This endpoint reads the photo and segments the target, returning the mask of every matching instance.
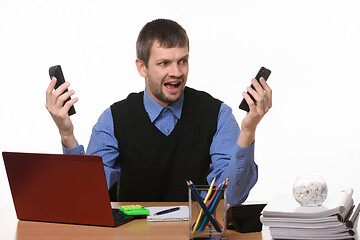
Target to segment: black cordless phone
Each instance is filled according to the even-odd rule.
[[[270,75],[271,73],[271,71],[270,70],[265,68],[266,67],[261,67],[255,78],[259,83],[259,81],[262,76],[265,80],[266,81]],[[248,105],[245,99],[243,98],[242,102],[240,103],[239,108],[245,111],[249,112],[250,110]],[[249,95],[254,102],[256,102],[255,100],[251,94],[249,94]],[[251,83],[251,88],[253,88],[255,90],[254,86]]]
[[[62,84],[65,82],[64,76],[60,65],[56,65],[49,68],[49,72],[50,78],[55,77],[56,77],[57,81],[54,89],[56,89]],[[70,116],[76,113],[74,106],[71,106],[68,112],[69,117]],[[64,104],[71,99],[70,96],[69,98],[65,100]],[[67,88],[63,93],[67,92],[68,90]]]

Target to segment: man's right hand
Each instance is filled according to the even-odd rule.
[[[77,146],[77,142],[73,133],[74,129],[72,122],[68,114],[70,107],[75,104],[78,100],[78,98],[74,98],[66,102],[64,106],[63,105],[65,100],[71,96],[76,92],[72,90],[63,93],[68,88],[70,84],[66,82],[61,85],[55,90],[54,89],[57,79],[53,77],[46,91],[46,107],[53,119],[59,130],[62,142],[65,148],[73,148]]]

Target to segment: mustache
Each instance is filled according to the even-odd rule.
[[[184,82],[185,80],[186,79],[182,76],[178,77],[169,77],[164,80],[164,84],[165,83],[169,81],[179,81]]]

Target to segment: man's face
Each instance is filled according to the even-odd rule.
[[[149,96],[164,107],[168,106],[169,104],[178,100],[184,90],[187,79],[189,66],[188,65],[189,52],[187,47],[164,48],[160,46],[159,42],[155,41],[150,50],[150,56],[147,67],[143,64],[141,60],[137,60],[137,64],[139,72],[145,79],[146,88]]]

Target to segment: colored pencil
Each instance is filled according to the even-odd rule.
[[[228,182],[228,178],[227,177],[226,181],[222,182],[219,190],[212,202],[210,203],[211,205],[212,206],[208,207],[211,214],[212,214],[215,212],[219,202],[227,186]],[[205,216],[202,221],[199,228],[198,229],[199,231],[203,231],[206,225],[208,224],[209,220],[207,216]]]
[[[222,183],[220,183],[217,187],[214,193],[211,198],[206,204],[207,208],[209,209],[211,205],[211,204],[215,198],[215,197],[217,194],[220,188]],[[200,223],[202,223],[205,215],[203,214],[205,213],[202,213]],[[200,228],[200,225],[198,225],[196,229],[197,232]],[[216,219],[215,216],[214,218]]]
[[[206,196],[204,200],[205,205],[206,204],[208,200],[211,195],[212,190],[215,182],[216,177],[215,176],[209,188]],[[201,219],[203,215],[203,210],[201,209],[195,225],[193,229],[193,233],[194,235],[196,231]]]

